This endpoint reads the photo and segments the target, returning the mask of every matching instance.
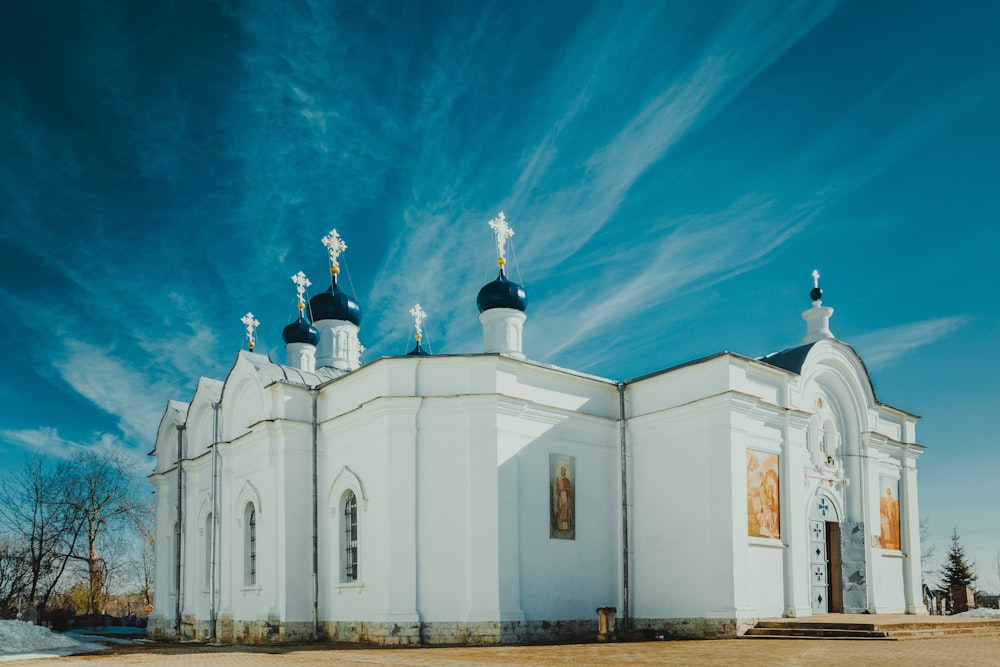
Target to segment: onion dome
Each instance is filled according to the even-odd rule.
[[[481,288],[477,297],[477,305],[480,312],[498,308],[506,308],[525,311],[526,305],[526,294],[520,285],[507,279],[501,267],[497,279],[485,285]]]
[[[303,343],[316,346],[319,340],[319,332],[304,318],[300,317],[297,321],[290,324],[285,327],[282,334],[283,339],[286,344],[299,343]]]
[[[360,307],[353,296],[340,289],[335,276],[329,289],[312,297],[309,301],[310,310],[313,322],[318,322],[324,320],[342,320],[351,322],[356,325],[360,325],[362,315]]]

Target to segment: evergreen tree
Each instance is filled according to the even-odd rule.
[[[960,543],[957,528],[953,528],[951,542],[945,564],[942,569],[941,574],[942,582],[946,588],[970,586],[977,579],[972,567],[966,560],[964,549]]]

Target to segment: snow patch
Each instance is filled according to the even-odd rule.
[[[954,616],[966,617],[983,618],[1000,619],[1000,609],[994,609],[981,607],[969,610],[965,612],[954,614]]]
[[[102,650],[104,647],[98,644],[82,642],[67,636],[27,622],[14,620],[2,620],[0,624],[0,661],[16,660],[41,657],[61,656],[90,651]]]

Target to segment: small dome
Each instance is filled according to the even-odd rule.
[[[406,356],[430,356],[428,352],[422,348],[421,343],[418,339],[413,350],[407,353]]]
[[[335,280],[329,289],[312,297],[309,302],[311,315],[314,323],[324,320],[342,320],[351,322],[359,326],[362,316],[360,307],[354,297],[341,290]]]
[[[286,326],[283,330],[282,336],[286,344],[297,343],[304,343],[316,346],[319,340],[319,332],[304,318],[300,318],[296,321]]]
[[[810,292],[810,297],[813,301],[817,301],[821,300],[823,293],[822,289],[818,287],[814,287]]]
[[[526,294],[519,284],[507,280],[502,268],[497,279],[483,286],[479,292],[477,299],[477,303],[480,313],[491,309],[502,308],[516,309],[523,312],[526,307]]]

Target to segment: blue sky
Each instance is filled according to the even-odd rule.
[[[325,2],[51,2],[15,0],[0,4],[0,343],[8,355],[0,394],[0,465],[8,467],[33,448],[59,455],[75,446],[150,448],[167,399],[189,400],[199,375],[223,378],[244,340],[239,318],[251,309],[261,322],[258,349],[284,360],[280,329],[296,314],[292,274],[303,269],[318,287],[327,277],[322,236],[335,226],[348,244],[345,276],[365,311],[361,334],[368,360],[412,348],[411,306],[418,300],[429,314],[425,340],[435,352],[477,352],[482,348],[475,293],[495,272],[495,250],[486,221],[503,209],[515,231],[511,269],[529,293],[524,349],[530,358],[619,379],[633,377],[722,349],[756,357],[799,343],[813,267],[820,270],[835,334],[866,357],[880,400],[924,416],[918,427],[921,514],[929,518],[940,558],[953,525],[960,531],[986,588],[1000,590],[992,562],[1000,548],[1000,438],[994,425],[997,385],[1000,102],[1000,8],[993,2]]]

